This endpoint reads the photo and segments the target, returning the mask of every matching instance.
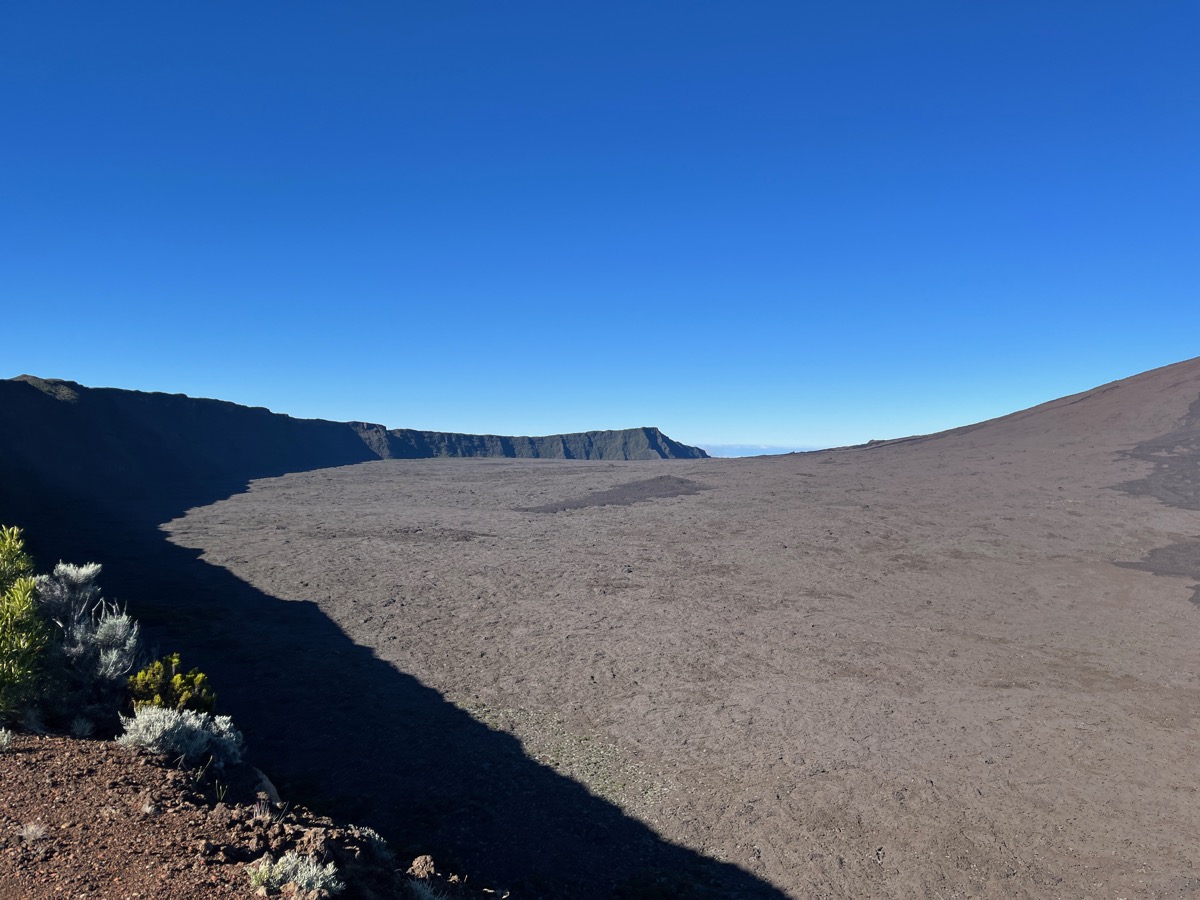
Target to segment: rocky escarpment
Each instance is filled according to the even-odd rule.
[[[251,479],[388,458],[460,457],[490,456],[595,460],[700,458],[705,451],[675,442],[653,427],[534,437],[455,434],[397,429],[369,423],[298,419],[262,408],[182,395],[87,387],[71,382],[22,376],[0,382],[0,496],[33,492],[123,504],[165,504],[177,509],[178,504]]]
[[[678,443],[651,426],[631,429],[588,432],[537,437],[459,434],[398,429],[388,432],[388,456],[396,458],[461,457],[495,457],[600,460],[685,459],[702,458],[708,455],[703,450]]]

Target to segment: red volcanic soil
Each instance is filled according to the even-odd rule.
[[[1200,737],[1200,608],[1192,600],[1200,572],[1200,360],[1192,360],[968,429],[844,450],[758,459],[631,462],[388,460],[259,480],[246,492],[191,511],[165,526],[173,545],[113,562],[116,574],[141,565],[152,597],[121,587],[135,612],[210,672],[262,767],[281,787],[337,802],[348,816],[383,831],[406,859],[423,851],[512,896],[1015,897],[1174,897],[1200,894],[1195,748]]]
[[[178,769],[165,761],[108,742],[20,734],[0,757],[0,897],[4,900],[48,900],[52,898],[110,898],[126,900],[245,898],[253,894],[247,869],[269,852],[275,859],[289,851],[313,855],[338,867],[341,876],[343,900],[380,900],[408,893],[402,865],[380,853],[368,833],[315,815],[301,807],[272,803],[266,793],[254,797],[262,777],[248,768],[220,772]],[[293,900],[327,900],[327,891],[292,891]]]

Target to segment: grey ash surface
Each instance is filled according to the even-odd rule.
[[[349,647],[368,648],[374,664],[419,682],[445,721],[408,714],[404,694],[378,696],[379,725],[396,743],[395,756],[362,760],[343,731],[345,787],[420,813],[432,836],[463,848],[466,872],[536,872],[547,883],[604,885],[672,861],[699,879],[746,878],[733,893],[777,889],[790,896],[1175,896],[1197,888],[1191,864],[1200,823],[1193,769],[1200,663],[1192,578],[1162,577],[1121,566],[1200,535],[1200,513],[1121,488],[1153,474],[1156,462],[1138,458],[1137,447],[1184,428],[1200,393],[1200,363],[1192,361],[956,432],[856,449],[762,459],[600,463],[493,460],[383,461],[256,482],[248,492],[189,513],[168,526],[172,541],[276,601],[269,608],[328,618]],[[281,766],[297,754],[266,737]]]

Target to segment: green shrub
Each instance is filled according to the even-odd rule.
[[[0,591],[7,590],[19,578],[33,577],[33,560],[24,550],[24,545],[20,528],[0,526]]]
[[[135,711],[150,706],[159,707],[181,711],[186,709],[204,713],[212,713],[215,708],[216,696],[209,686],[207,676],[193,668],[185,674],[180,671],[180,655],[174,652],[130,677],[128,684]]]
[[[204,674],[196,670],[181,672],[179,654],[173,654],[130,676],[142,660],[139,624],[121,608],[103,599],[95,580],[102,568],[95,562],[80,566],[59,562],[51,575],[36,576],[19,529],[0,526],[0,723],[19,718],[28,731],[42,732],[42,717],[78,736],[90,735],[97,727],[112,732],[119,722],[125,731],[120,742],[180,757],[193,764],[210,758],[217,767],[241,760],[242,737],[228,717],[212,717],[216,698]],[[127,718],[118,714],[130,699],[135,716]]]
[[[33,601],[34,583],[33,578],[17,578],[0,596],[0,717],[7,717],[36,699],[42,668],[42,658],[48,642],[48,628],[38,615]]]
[[[49,628],[38,613],[34,600],[35,584],[32,561],[26,553],[19,529],[0,526],[0,719],[8,718],[36,699],[42,671],[43,655],[49,641]]]

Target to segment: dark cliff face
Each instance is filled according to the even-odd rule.
[[[80,386],[74,383],[25,376],[0,382],[0,502],[7,496],[52,493],[115,505],[178,507],[182,503],[200,503],[209,495],[256,478],[385,458],[466,457],[487,456],[584,459],[660,459],[704,457],[704,451],[674,442],[653,428],[535,437],[451,434],[387,429],[380,425],[299,419],[232,403],[177,395]]]
[[[292,419],[263,409],[177,395],[108,389],[90,389],[68,382],[45,381],[26,377],[0,382],[0,468],[6,487],[18,491],[47,491],[119,507],[172,505],[256,478],[378,459],[356,431],[341,423]]]
[[[706,458],[707,454],[703,450],[678,443],[663,435],[657,428],[647,427],[624,430],[600,431],[537,437],[457,434],[398,429],[388,432],[388,454],[395,458],[457,457],[495,457],[599,460],[682,459]]]

